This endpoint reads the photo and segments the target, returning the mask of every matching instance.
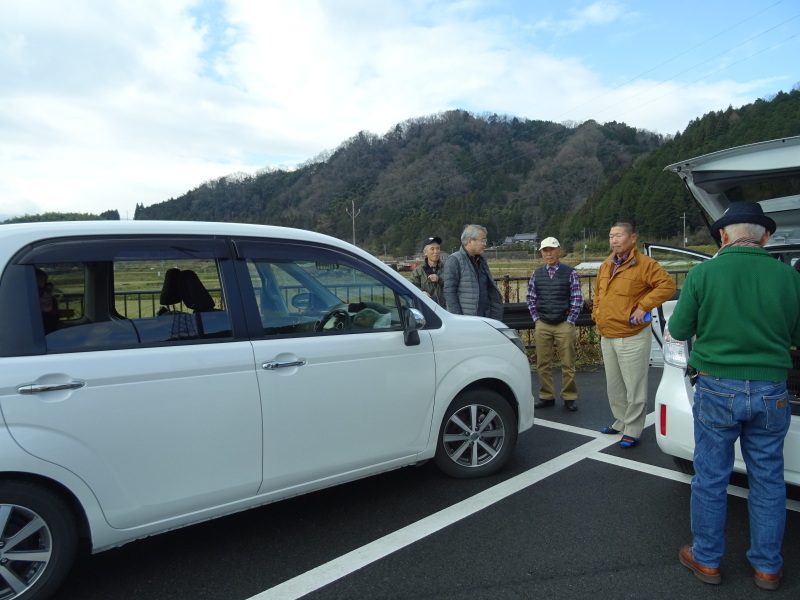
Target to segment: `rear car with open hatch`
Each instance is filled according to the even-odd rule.
[[[758,201],[764,212],[776,222],[777,228],[765,247],[776,259],[800,269],[800,137],[792,137],[738,147],[682,161],[666,167],[680,177],[711,224],[722,216],[731,201]],[[665,365],[656,396],[656,438],[660,448],[666,453],[673,456],[681,469],[691,474],[694,448],[692,409],[694,388],[692,375],[686,366],[693,341],[681,342],[669,338],[667,325],[677,300],[673,300],[660,307],[652,328],[663,345]],[[785,441],[785,481],[800,486],[800,349],[791,348],[793,366],[788,378],[792,415],[790,429]],[[710,256],[671,248],[672,257],[686,270]],[[734,471],[745,473],[746,469],[737,443]]]

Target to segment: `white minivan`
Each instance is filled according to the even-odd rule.
[[[99,221],[3,225],[0,238],[0,600],[48,598],[66,575],[80,546],[98,552],[136,539],[429,459],[454,478],[492,474],[508,462],[519,434],[533,425],[531,373],[524,347],[516,332],[495,320],[448,314],[396,273],[360,249],[330,237],[306,231],[259,225],[141,221]]]
[[[777,229],[765,247],[776,259],[800,269],[800,137],[791,137],[738,147],[679,162],[665,167],[679,176],[704,212],[710,225],[722,216],[731,201],[758,201],[764,212],[776,221]],[[693,381],[687,370],[687,359],[691,350],[691,342],[672,341],[664,332],[676,302],[671,300],[655,311],[653,329],[663,346],[665,366],[656,396],[656,438],[660,448],[672,457],[684,472],[691,473],[694,447],[692,407],[693,401]],[[791,352],[793,366],[788,379],[792,414],[790,427],[785,444],[785,481],[800,486],[800,350],[793,348]],[[710,256],[678,249],[649,245],[649,253],[661,263],[685,272],[700,261],[707,260]],[[737,443],[734,471],[747,472]]]

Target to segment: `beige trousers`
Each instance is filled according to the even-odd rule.
[[[647,408],[647,384],[652,331],[649,327],[634,335],[623,338],[601,338],[601,346],[607,383],[607,393],[612,414],[615,419],[612,427],[629,436],[639,438],[644,427]]]
[[[555,361],[554,356],[554,348],[557,349],[561,364],[562,374],[561,399],[565,401],[570,400],[577,400],[578,393],[575,378],[576,344],[576,327],[566,321],[557,325],[550,325],[540,320],[535,323],[534,335],[536,347],[537,365],[537,372],[540,383],[540,400],[551,400],[555,399],[552,369]]]

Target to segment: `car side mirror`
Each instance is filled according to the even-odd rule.
[[[405,345],[409,346],[420,345],[419,330],[423,328],[427,324],[424,316],[418,309],[407,307],[402,308],[404,332],[404,341]]]
[[[308,310],[310,305],[311,297],[311,293],[300,293],[295,295],[291,299],[291,305],[295,308],[303,310]]]

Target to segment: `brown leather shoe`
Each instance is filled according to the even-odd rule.
[[[696,563],[693,558],[692,546],[688,544],[681,547],[679,554],[679,559],[682,564],[691,570],[698,579],[707,584],[717,585],[721,583],[722,579],[721,573],[719,568],[711,568],[702,566]]]
[[[771,574],[763,573],[757,570],[754,570],[754,581],[757,587],[766,590],[777,590],[780,584],[780,580],[783,574],[782,568],[777,574]]]

